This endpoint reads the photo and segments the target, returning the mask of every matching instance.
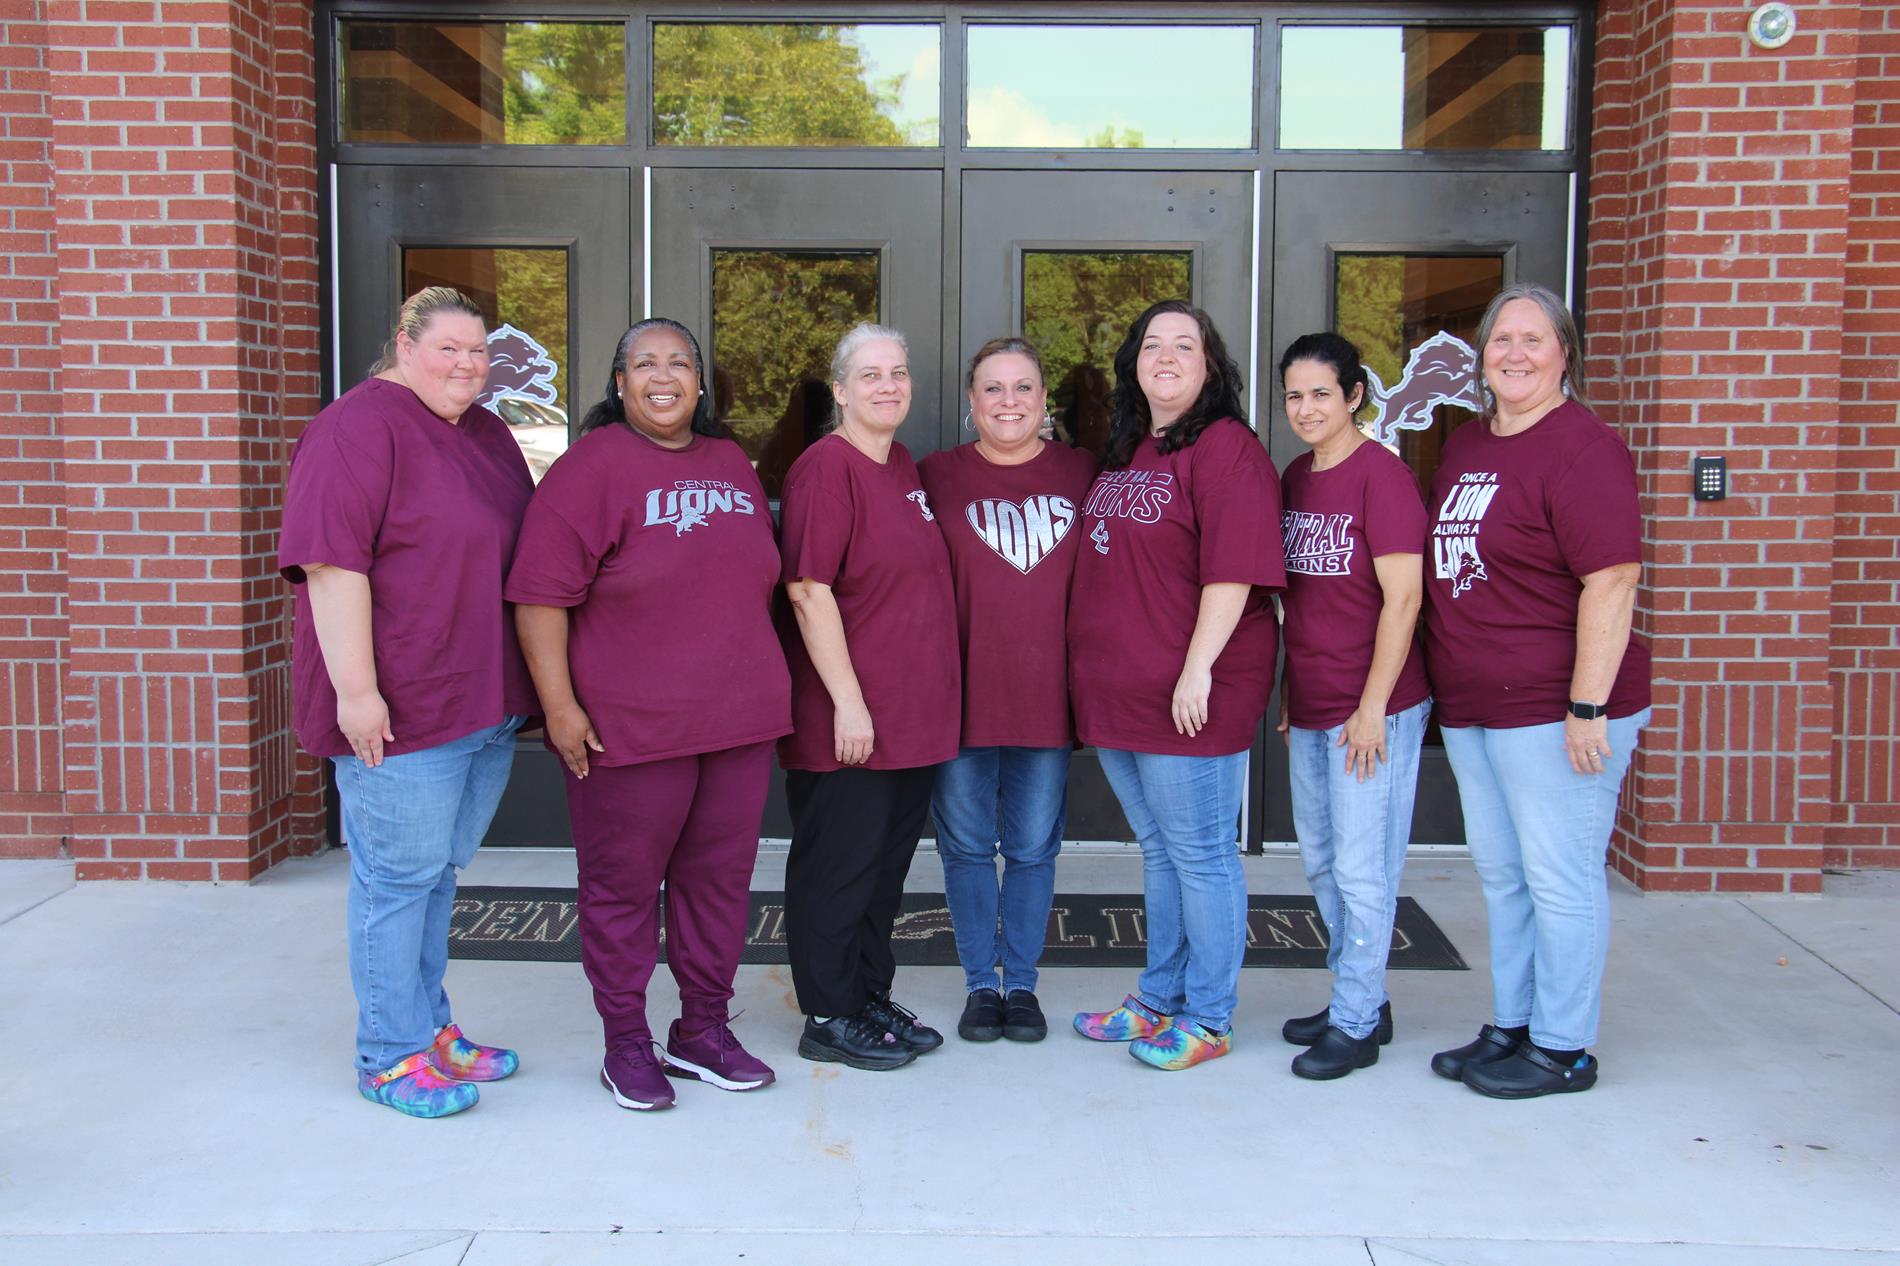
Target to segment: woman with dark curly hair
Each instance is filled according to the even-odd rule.
[[[605,1031],[601,1080],[624,1109],[663,1110],[675,1101],[666,1073],[741,1092],[771,1083],[774,1072],[738,1043],[727,1015],[749,910],[749,890],[775,739],[790,731],[790,680],[770,614],[779,561],[766,495],[744,452],[711,415],[699,345],[685,326],[662,317],[634,324],[620,340],[604,396],[584,418],[579,439],[550,469],[529,506],[506,590],[545,711],[548,744],[562,759],[577,859],[582,960]],[[663,884],[670,968],[680,990],[681,1012],[658,1051],[647,1017],[647,987],[658,958]]]
[[[1116,354],[1113,420],[1102,472],[1088,494],[1069,617],[1070,673],[1079,738],[1094,747],[1143,850],[1148,962],[1135,991],[1114,1009],[1075,1016],[1076,1031],[1098,1041],[1132,1041],[1131,1054],[1158,1069],[1181,1070],[1227,1053],[1246,936],[1246,890],[1235,837],[1250,750],[1272,688],[1278,641],[1270,594],[1284,587],[1278,475],[1261,442],[1245,422],[1239,371],[1207,315],[1184,301],[1163,301],[1140,314]]]

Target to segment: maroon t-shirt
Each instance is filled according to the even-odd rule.
[[[1425,646],[1437,717],[1443,726],[1509,728],[1558,722],[1566,715],[1576,652],[1577,609],[1583,575],[1641,559],[1640,514],[1633,462],[1622,439],[1586,409],[1567,400],[1524,432],[1499,438],[1480,420],[1457,429],[1446,444],[1433,482],[1430,545],[1426,562]],[[1629,716],[1650,705],[1648,648],[1632,636],[1607,703],[1611,717]]]
[[[874,727],[873,752],[865,768],[896,769],[935,765],[956,755],[959,741],[960,671],[949,557],[911,455],[896,443],[882,465],[834,433],[805,448],[786,476],[782,502],[781,580],[807,579],[829,585],[840,610],[851,662]],[[787,619],[783,636],[792,676],[794,732],[778,744],[783,768],[825,772],[841,768],[834,755],[834,704],[807,655],[794,621]]]
[[[1316,472],[1311,452],[1296,457],[1282,477],[1282,522],[1287,581],[1283,602],[1289,723],[1304,729],[1328,729],[1342,724],[1357,710],[1371,667],[1384,597],[1372,560],[1390,554],[1425,554],[1426,514],[1415,477],[1405,463],[1378,443],[1365,442],[1337,466]],[[1413,708],[1430,694],[1421,650],[1416,634],[1385,707],[1388,716]]]
[[[280,542],[279,569],[297,587],[293,652],[293,727],[305,749],[318,756],[347,756],[352,749],[336,725],[337,698],[324,663],[311,615],[303,565],[321,563],[368,575],[372,601],[372,638],[378,689],[388,706],[394,740],[383,748],[390,756],[430,748],[499,723],[504,716],[533,714],[539,709],[501,589],[533,486],[524,457],[506,425],[486,408],[472,407],[453,425],[430,412],[407,386],[373,377],[342,395],[312,420],[293,450]]]
[[[1277,473],[1257,435],[1236,419],[1211,424],[1191,447],[1164,455],[1153,437],[1144,437],[1128,468],[1102,472],[1088,493],[1072,592],[1069,627],[1071,692],[1080,739],[1091,745],[1155,754],[1227,755],[1250,747],[1272,690],[1279,636],[1269,594],[1286,583],[1279,530],[1280,492]],[[1175,731],[1170,706],[1198,617],[1202,586],[1223,581],[1253,584],[1243,615],[1214,666],[1207,725],[1192,739]]]
[[[1074,739],[1068,692],[1066,623],[1070,582],[1081,537],[1079,512],[1097,465],[1090,453],[1050,442],[1030,461],[1015,466],[992,465],[972,443],[927,456],[919,465],[920,476],[948,546],[954,578],[963,671],[962,746],[1067,747]]]
[[[697,437],[683,450],[666,449],[625,425],[614,423],[585,435],[553,464],[530,503],[504,594],[510,602],[569,608],[568,667],[576,695],[604,748],[590,762],[620,766],[747,745],[778,737],[790,731],[790,681],[771,615],[779,562],[767,498],[744,452],[731,440]]]

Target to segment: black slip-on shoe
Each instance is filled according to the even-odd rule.
[[[861,1014],[873,1022],[881,1025],[901,1043],[917,1054],[934,1051],[943,1044],[943,1034],[921,1022],[915,1013],[886,996],[874,997]]]
[[[834,1017],[822,1023],[807,1017],[798,1045],[798,1054],[807,1060],[842,1063],[850,1067],[870,1071],[884,1071],[907,1065],[915,1059],[915,1052],[903,1044],[881,1024],[860,1014]]]
[[[1330,1009],[1324,1009],[1312,1015],[1290,1019],[1283,1024],[1282,1035],[1284,1040],[1292,1045],[1312,1047],[1322,1039],[1330,1025]],[[1391,1005],[1388,999],[1381,1004],[1374,1036],[1379,1045],[1387,1045],[1392,1041],[1394,1032]]]
[[[1048,1025],[1035,994],[1027,990],[1014,990],[1009,993],[1005,1003],[1002,1033],[1009,1040],[1021,1042],[1034,1042],[1043,1040],[1047,1036]]]
[[[1472,1042],[1457,1048],[1439,1052],[1432,1057],[1431,1066],[1435,1073],[1450,1080],[1461,1081],[1466,1069],[1509,1059],[1519,1048],[1520,1040],[1488,1023],[1483,1025],[1477,1038]]]
[[[969,993],[957,1026],[957,1033],[963,1040],[975,1042],[993,1042],[1004,1036],[1004,1002],[998,990],[991,988],[981,988]]]
[[[1294,1074],[1308,1080],[1330,1080],[1343,1077],[1356,1069],[1368,1067],[1377,1062],[1379,1055],[1379,1044],[1375,1034],[1362,1039],[1352,1037],[1337,1027],[1328,1026],[1323,1036],[1307,1050],[1294,1057],[1291,1067]]]
[[[1511,1058],[1483,1064],[1468,1065],[1464,1070],[1463,1083],[1478,1093],[1497,1099],[1526,1099],[1552,1094],[1581,1092],[1590,1089],[1598,1078],[1598,1061],[1594,1056],[1584,1055],[1578,1067],[1561,1065],[1532,1043],[1524,1042]]]

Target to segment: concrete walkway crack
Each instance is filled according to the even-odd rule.
[[[74,885],[70,884],[64,888],[51,893],[24,907],[13,911],[0,918],[0,926],[7,924],[61,896],[74,891]]]
[[[1896,1015],[1900,1015],[1900,1008],[1889,1002],[1874,991],[1787,930],[1768,918],[1757,909],[1753,903],[1738,899],[1735,903],[1785,938],[1873,999],[1878,1005]]]

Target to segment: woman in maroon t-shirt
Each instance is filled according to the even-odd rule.
[[[889,996],[896,967],[890,943],[904,882],[927,815],[935,767],[958,749],[960,674],[949,556],[912,458],[895,437],[912,403],[907,346],[900,332],[864,323],[844,335],[833,357],[831,386],[838,413],[835,429],[805,449],[785,476],[781,570],[796,625],[784,634],[792,674],[794,732],[778,749],[794,826],[785,881],[788,955],[797,999],[807,1018],[798,1048],[801,1057],[873,1070],[895,1068],[940,1045],[943,1038]]]
[[[1494,1098],[1523,1098],[1588,1089],[1597,1080],[1597,1061],[1584,1050],[1596,1038],[1610,919],[1604,861],[1622,779],[1649,711],[1649,659],[1630,629],[1641,558],[1640,512],[1633,464],[1623,440],[1583,405],[1582,357],[1574,322],[1559,297],[1541,286],[1519,284],[1501,291],[1483,315],[1479,337],[1485,408],[1447,440],[1433,483],[1425,630],[1427,660],[1446,751],[1458,783],[1469,848],[1484,887],[1490,934],[1495,1015],[1472,1043],[1434,1056],[1433,1070]]]
[[[1080,536],[1080,506],[1095,470],[1092,454],[1043,439],[1047,402],[1041,361],[1033,345],[1017,337],[984,343],[971,361],[965,383],[976,441],[925,457],[918,470],[949,549],[954,573],[964,686],[960,752],[938,769],[932,803],[948,901],[968,995],[957,1033],[967,1041],[1042,1040],[1048,1027],[1034,991],[1054,889],[1054,872],[1065,823],[1067,780],[1074,738],[1068,693],[1066,622],[1069,589]]]
[[[453,1021],[443,983],[458,871],[472,860],[513,768],[516,731],[537,705],[503,602],[502,584],[533,483],[521,451],[503,421],[476,403],[488,373],[487,335],[480,309],[453,288],[430,287],[410,297],[375,374],[323,409],[304,431],[293,453],[280,544],[280,569],[296,587],[293,726],[306,751],[332,759],[351,866],[348,925],[351,977],[359,1005],[356,1064],[362,1096],[418,1118],[446,1116],[476,1103],[476,1082],[504,1078],[518,1066],[514,1051],[469,1043]]]
[[[728,1009],[743,943],[773,741],[790,730],[789,680],[770,615],[779,562],[765,493],[744,452],[713,417],[698,343],[684,325],[649,317],[621,338],[603,399],[587,412],[577,442],[553,464],[529,507],[506,590],[545,712],[548,744],[562,759],[578,864],[582,960],[605,1031],[601,1081],[625,1109],[652,1110],[673,1105],[667,1072],[738,1092],[771,1083],[773,1071],[743,1048],[731,1031]],[[656,1061],[645,993],[658,959],[661,883],[665,885],[670,969],[680,989],[681,1010]]]
[[[1088,493],[1068,627],[1071,681],[1079,738],[1094,747],[1143,850],[1148,960],[1136,992],[1110,1011],[1077,1014],[1075,1029],[1094,1040],[1132,1042],[1134,1057],[1163,1069],[1182,1069],[1226,1053],[1246,938],[1247,893],[1235,838],[1249,755],[1272,688],[1278,640],[1270,594],[1284,586],[1278,477],[1259,439],[1243,420],[1240,373],[1206,314],[1182,301],[1164,301],[1141,313],[1116,354],[1112,428],[1102,473]]]
[[[1290,345],[1279,364],[1287,420],[1311,451],[1294,459],[1283,476],[1283,533],[1288,581],[1283,601],[1286,653],[1279,727],[1289,749],[1293,817],[1305,870],[1329,934],[1328,967],[1336,974],[1329,1007],[1284,1024],[1287,1042],[1309,1048],[1292,1061],[1292,1072],[1307,1079],[1333,1079],[1374,1063],[1392,1030],[1384,976],[1412,817],[1421,745],[1431,704],[1417,632],[1426,515],[1416,479],[1404,462],[1360,431],[1353,414],[1367,401],[1367,376],[1356,345],[1331,332],[1304,335]]]

